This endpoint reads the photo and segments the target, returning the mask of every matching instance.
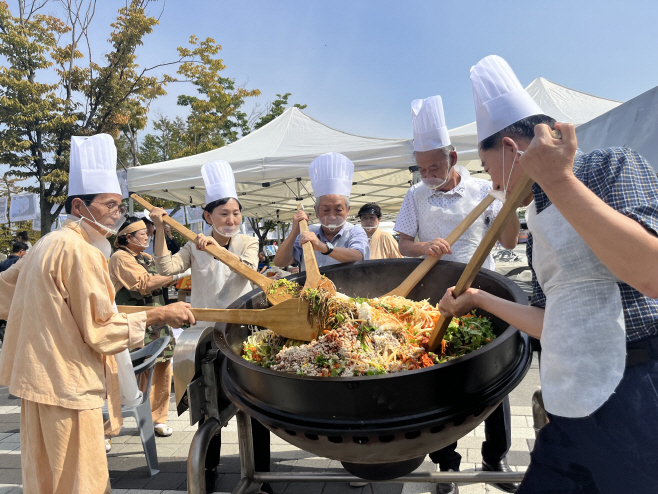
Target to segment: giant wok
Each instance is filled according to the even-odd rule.
[[[253,330],[243,325],[217,323],[215,327],[215,340],[225,356],[221,379],[223,391],[237,407],[261,422],[275,434],[292,444],[317,455],[341,461],[347,470],[366,479],[379,480],[405,475],[420,465],[425,455],[448,445],[467,434],[483,421],[524,377],[531,363],[531,350],[527,335],[485,312],[479,314],[491,317],[497,338],[480,349],[454,360],[427,368],[386,375],[336,378],[303,376],[270,370],[248,362],[241,357],[243,342]],[[372,297],[383,295],[398,285],[420,263],[419,259],[391,259],[335,265],[320,270],[336,285],[337,290],[349,296]],[[455,284],[465,267],[462,263],[439,261],[407,297],[413,300],[429,299],[432,304],[438,303],[448,287]],[[526,304],[526,295],[512,282],[499,274],[484,269],[479,272],[472,286],[508,300]],[[266,308],[267,302],[262,290],[254,290],[234,302],[230,308]],[[304,272],[288,278],[304,285]]]

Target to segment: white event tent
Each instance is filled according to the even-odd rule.
[[[610,111],[590,121],[578,128],[577,135],[579,148],[585,152],[608,147],[625,147],[633,149],[642,155],[652,166],[654,171],[658,172],[658,86],[632,99]]]
[[[204,191],[201,168],[205,163],[215,160],[227,160],[234,171],[244,215],[272,219],[288,220],[296,209],[297,202],[302,201],[308,211],[312,210],[313,201],[312,190],[308,176],[308,165],[317,156],[330,151],[342,153],[354,162],[355,168],[351,198],[353,214],[365,202],[375,202],[381,206],[383,212],[395,216],[412,181],[410,169],[414,164],[412,140],[365,137],[346,133],[329,127],[293,107],[262,128],[227,146],[196,155],[128,169],[128,183],[130,191],[172,200],[185,204],[204,205]],[[547,114],[561,121],[580,125],[618,106],[620,102],[597,97],[567,88],[542,78],[537,78],[526,88]],[[474,122],[450,131],[451,140],[459,155],[459,163],[481,178],[488,178],[481,168],[477,155],[476,126]]]

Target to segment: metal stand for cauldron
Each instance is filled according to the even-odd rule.
[[[250,487],[266,482],[363,482],[364,479],[348,474],[342,469],[336,469],[319,473],[261,472],[255,471],[254,455],[252,437],[251,421],[244,412],[238,411],[236,415],[237,423],[241,472],[241,478],[231,494],[245,494]],[[188,494],[206,494],[205,469],[205,463],[206,455],[211,439],[218,433],[222,426],[217,419],[211,418],[201,425],[193,437],[188,458]],[[472,483],[495,483],[520,482],[523,478],[525,472],[501,472],[478,471],[474,472],[420,472],[385,481],[371,481],[375,482],[424,482],[437,483],[441,482]]]

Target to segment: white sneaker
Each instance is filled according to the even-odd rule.
[[[174,430],[165,424],[157,424],[154,426],[154,430],[157,435],[163,437],[168,437],[172,435],[173,431]]]
[[[105,441],[105,445],[106,453],[108,453],[111,451],[112,447],[111,438],[107,438],[106,436]]]

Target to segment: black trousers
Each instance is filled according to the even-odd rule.
[[[270,472],[270,432],[259,422],[251,417],[252,436],[254,452],[255,470],[259,472]],[[221,432],[212,439],[207,452],[205,468],[210,470],[216,468],[220,462],[221,436]]]
[[[482,457],[485,462],[492,465],[496,464],[505,457],[511,446],[511,415],[509,402],[509,398],[506,396],[502,403],[484,420],[485,436],[485,440],[482,444]],[[434,463],[439,465],[441,471],[446,471],[450,469],[458,471],[459,469],[462,456],[456,452],[457,442],[430,454],[430,458]]]
[[[589,416],[580,418],[567,418],[549,414],[550,422],[541,429],[531,456],[531,462],[517,494],[545,494],[552,493],[575,494],[653,494],[658,493],[658,360],[651,360],[642,364],[627,367],[620,383],[614,393],[599,409]]]

